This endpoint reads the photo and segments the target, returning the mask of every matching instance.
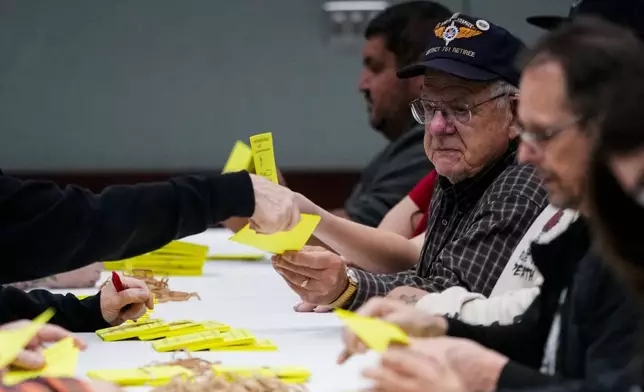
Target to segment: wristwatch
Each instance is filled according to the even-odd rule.
[[[335,300],[329,304],[330,307],[337,308],[341,307],[353,297],[358,288],[358,282],[356,274],[354,269],[347,267],[346,270],[347,277],[349,282],[347,287],[341,295]]]

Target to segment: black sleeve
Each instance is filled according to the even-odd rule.
[[[249,173],[241,172],[222,175],[181,177],[165,182],[141,184],[132,186],[110,186],[98,195],[73,185],[63,189],[50,182],[23,181],[0,175],[0,245],[4,261],[0,284],[34,279],[79,268],[97,261],[116,260],[131,257],[157,249],[173,240],[204,231],[208,226],[234,216],[251,217],[254,211],[254,195]]]
[[[60,326],[73,332],[92,332],[109,326],[103,318],[100,309],[100,294],[81,300],[72,294],[63,295],[53,294],[45,290],[34,290],[28,293],[10,286],[2,286],[0,290],[0,324],[23,319],[32,319],[51,307],[56,311],[50,323]]]
[[[509,325],[500,325],[496,323],[486,326],[468,324],[456,319],[448,318],[448,335],[456,337],[466,338],[477,342],[508,357],[510,360],[529,367],[538,369],[541,363],[545,341],[542,336],[534,331],[539,330],[540,296],[539,294],[518,321]]]
[[[545,375],[539,372],[542,359],[545,340],[535,331],[539,331],[540,294],[533,302],[518,322],[508,325],[493,324],[489,326],[470,325],[456,319],[448,319],[448,334],[451,336],[465,338],[475,341],[506,356],[510,359],[501,372],[497,385],[499,389],[523,388],[528,385],[533,386],[547,386],[559,382],[558,378]]]

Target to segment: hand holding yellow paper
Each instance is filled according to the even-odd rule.
[[[250,137],[251,148],[256,174],[267,178],[275,183],[279,183],[278,179],[274,153],[272,133],[264,133]]]
[[[359,315],[352,312],[341,309],[336,309],[335,312],[342,322],[353,332],[370,348],[380,353],[385,352],[391,343],[409,344],[410,340],[406,333],[396,325],[379,319]]]
[[[37,334],[41,327],[49,321],[53,316],[55,312],[50,308],[37,317],[31,322],[20,328],[0,330],[0,347],[2,348],[0,351],[0,368],[4,368],[13,362],[18,355],[29,343]]]
[[[17,370],[8,372],[4,377],[3,382],[8,385],[15,385],[25,380],[40,377],[74,377],[78,361],[79,349],[75,346],[73,337],[68,337],[52,345],[43,351],[43,355],[45,359],[46,364],[44,368],[37,370]]]
[[[259,234],[252,230],[248,225],[231,237],[230,236],[229,240],[254,247],[267,252],[277,254],[281,254],[287,251],[298,251],[302,249],[313,233],[319,223],[321,218],[317,215],[301,214],[301,220],[294,228],[289,231],[272,234]]]
[[[254,171],[253,158],[253,154],[251,148],[247,145],[241,141],[237,141],[234,146],[231,152],[222,172],[224,173],[244,171],[244,170],[252,173]]]

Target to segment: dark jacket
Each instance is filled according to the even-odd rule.
[[[471,326],[456,320],[449,320],[449,335],[470,338],[509,357],[510,360],[501,373],[498,383],[498,389],[519,389],[560,384],[565,381],[596,380],[607,374],[618,374],[624,371],[633,358],[638,324],[637,308],[623,286],[608,268],[604,266],[591,248],[590,239],[585,222],[581,218],[565,232],[548,244],[533,244],[532,249],[533,260],[545,279],[540,294],[526,311],[518,323],[506,326]],[[550,331],[557,312],[560,316],[560,331],[556,348],[555,374],[547,375],[540,372]],[[560,305],[560,296],[565,289],[568,293]]]
[[[0,247],[3,267],[0,276],[0,284],[36,279],[79,268],[94,262],[128,258],[160,248],[173,240],[204,231],[209,226],[234,216],[249,217],[254,213],[254,194],[249,174],[244,172],[221,175],[186,176],[164,182],[128,186],[110,186],[98,195],[73,185],[62,189],[52,182],[23,181],[0,174]],[[101,316],[98,296],[81,301],[72,296],[58,296],[42,291],[26,294],[11,288],[4,288],[0,293],[0,322],[33,317],[50,305],[58,310],[53,322],[75,331],[90,330],[104,322]]]
[[[28,292],[9,286],[0,287],[0,324],[23,319],[32,319],[50,307],[56,311],[49,323],[58,325],[73,332],[91,332],[111,326],[103,318],[100,307],[100,294],[94,295],[81,300],[72,294],[63,295],[51,293],[45,290],[33,290]]]

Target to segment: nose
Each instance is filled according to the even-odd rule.
[[[368,82],[369,78],[368,77],[368,73],[364,70],[360,73],[358,85],[359,91],[364,92],[368,91]]]
[[[543,153],[535,146],[529,142],[521,141],[518,150],[518,160],[520,163],[537,165],[543,157]]]
[[[431,134],[437,136],[446,135],[454,133],[454,127],[445,117],[441,111],[436,111],[433,116],[430,122],[425,124],[425,130]]]

